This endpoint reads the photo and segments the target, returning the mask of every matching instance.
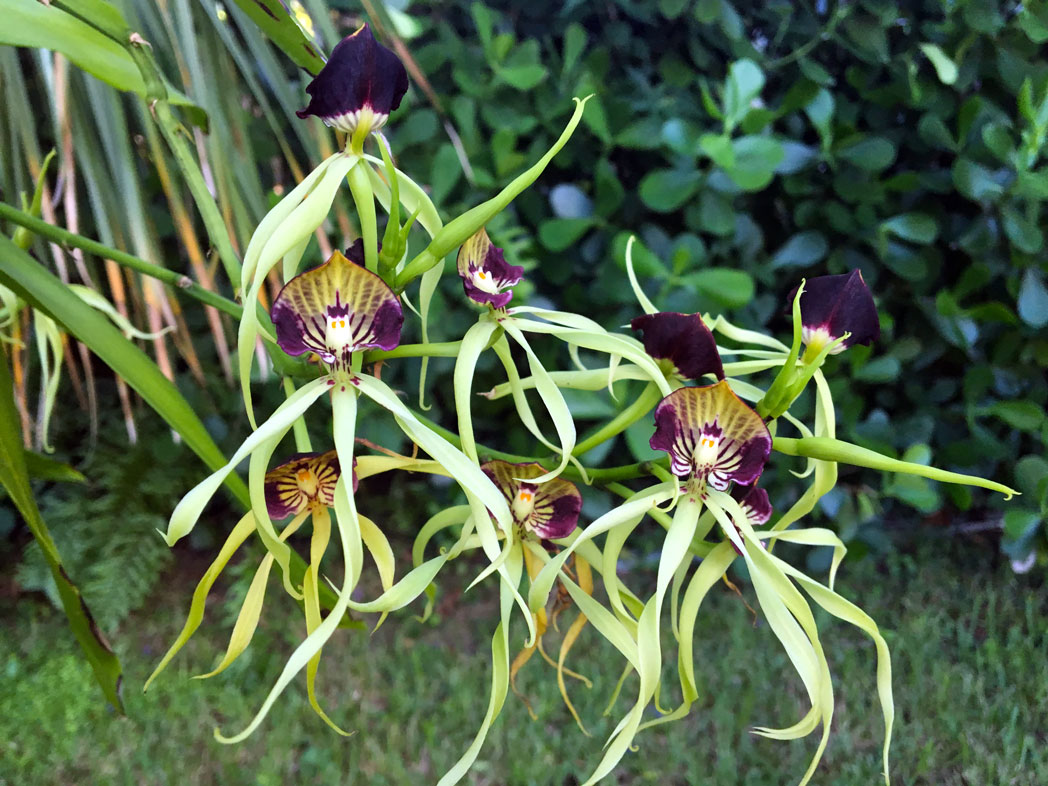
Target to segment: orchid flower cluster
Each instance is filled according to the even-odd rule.
[[[310,703],[333,730],[346,734],[318,704],[315,686],[322,649],[352,612],[386,616],[432,593],[446,562],[476,554],[481,566],[472,585],[499,593],[499,618],[491,640],[491,691],[477,737],[438,785],[456,784],[471,768],[522,667],[537,650],[554,666],[563,699],[582,729],[564,678],[586,679],[565,667],[566,657],[584,626],[591,625],[622,658],[623,676],[615,695],[629,689],[632,697],[587,784],[608,776],[644,728],[687,716],[703,687],[694,667],[700,604],[738,559],[744,563],[762,613],[789,656],[811,709],[788,728],[755,728],[757,734],[786,741],[822,731],[816,752],[800,783],[808,783],[826,746],[835,705],[829,665],[810,602],[865,632],[875,643],[878,694],[885,727],[883,762],[886,783],[893,710],[889,651],[874,621],[833,587],[845,547],[830,528],[798,526],[836,482],[838,461],[1014,493],[990,481],[896,460],[836,439],[833,401],[822,367],[827,356],[879,338],[875,301],[858,271],[801,281],[787,306],[793,317],[792,344],[733,325],[722,316],[660,312],[643,293],[627,253],[627,272],[641,311],[628,333],[608,330],[582,315],[512,303],[524,270],[508,263],[483,228],[543,171],[577,126],[586,102],[579,100],[563,134],[544,156],[494,197],[445,223],[420,186],[396,167],[381,130],[408,87],[404,66],[363,27],[342,41],[307,91],[312,99],[301,115],[316,115],[345,136],[345,148],[322,163],[263,218],[246,252],[240,285],[246,307],[239,329],[239,361],[246,412],[254,430],[227,464],[188,493],[172,513],[166,536],[170,546],[190,532],[223,480],[246,458],[252,509],[237,523],[196,589],[184,629],[151,678],[161,671],[201,624],[208,591],[240,546],[255,533],[266,549],[215,674],[244,652],[258,623],[270,573],[277,566],[285,592],[302,604],[306,632],[256,715],[240,732],[217,740],[238,743],[256,730],[283,689],[304,670]],[[428,311],[448,255],[454,251],[465,298],[482,307],[475,322],[455,345],[453,388],[458,428],[447,430],[422,418],[370,368],[375,362],[438,355],[429,337]],[[384,531],[367,516],[367,477],[397,471],[443,475],[457,484],[465,501],[418,523],[410,568],[403,574]],[[516,456],[476,442],[471,411],[475,368],[485,352],[494,352],[507,380],[484,395],[511,398],[520,421],[540,447],[535,456]],[[355,205],[361,238],[346,251],[299,272],[305,250],[345,182]],[[601,427],[580,438],[564,389],[609,390],[633,379],[643,382],[644,390]],[[618,559],[637,528],[665,528],[653,594],[645,599],[618,576]],[[356,427],[360,396],[379,405],[418,449],[413,455],[357,452]],[[618,466],[586,466],[583,455],[645,418],[652,418],[650,444],[664,459]],[[776,520],[759,478],[773,455],[804,458],[808,490]],[[258,342],[283,361],[286,400],[261,423],[256,423],[249,382]],[[827,582],[810,577],[773,553],[778,541],[834,549]],[[303,423],[323,397],[331,402],[332,442],[315,451]],[[579,610],[554,661],[542,644],[549,625],[572,602]],[[669,691],[661,683],[665,617],[675,643],[679,688]],[[549,371],[532,345],[565,344],[576,368]],[[588,523],[581,520],[584,496],[609,492],[622,499],[616,507]],[[280,262],[285,283],[268,312],[256,307],[264,280]],[[366,552],[375,565],[382,591],[371,600],[358,599]],[[815,389],[814,423],[806,424],[789,413],[791,404],[811,384]],[[422,344],[400,344],[406,304],[420,321]],[[290,539],[308,520],[310,533],[305,568]],[[325,558],[333,535],[341,550],[341,575],[332,575]],[[411,255],[408,233],[417,222],[429,238],[423,250]],[[535,392],[555,433],[542,428],[527,392]],[[293,430],[297,454],[273,458],[288,432]],[[376,202],[388,216],[380,242]],[[451,545],[435,552],[429,545],[438,533]],[[583,366],[581,350],[601,359],[596,367]],[[418,279],[417,308],[408,298]],[[680,704],[663,707],[671,692]],[[528,369],[517,368],[513,347]]]

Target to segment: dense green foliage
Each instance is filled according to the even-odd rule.
[[[1017,484],[1026,496],[1004,516],[1006,550],[1022,559],[1045,533],[1048,336],[1048,252],[1041,229],[1048,197],[1048,65],[1040,55],[1048,38],[1048,15],[1031,4],[980,2],[755,4],[703,2],[582,4],[530,3],[510,11],[451,2],[423,16],[412,49],[459,134],[473,177],[463,175],[450,140],[433,149],[441,117],[421,96],[392,126],[391,135],[408,171],[430,171],[437,203],[467,205],[549,144],[570,108],[570,96],[595,92],[579,135],[555,162],[543,185],[520,198],[514,226],[501,239],[536,238],[515,246],[531,264],[537,294],[593,315],[606,324],[623,324],[637,312],[623,275],[625,237],[636,232],[643,241],[642,268],[659,307],[685,311],[725,309],[742,323],[783,330],[785,297],[801,277],[860,268],[877,297],[885,332],[879,348],[847,353],[831,377],[845,438],[891,453]],[[940,522],[996,519],[998,502],[963,488],[864,474],[847,476],[856,495],[833,493],[822,508],[845,536],[879,542],[877,522],[904,522],[936,513]],[[647,457],[644,439],[628,444],[638,458]]]
[[[174,674],[146,694],[127,691],[128,719],[115,717],[97,698],[88,668],[65,635],[61,616],[31,604],[1,605],[0,735],[9,742],[0,761],[0,781],[34,786],[59,782],[276,784],[291,782],[401,784],[431,781],[456,758],[482,713],[476,677],[487,669],[483,628],[495,615],[466,596],[442,596],[440,625],[421,625],[406,617],[371,637],[345,632],[324,659],[323,704],[357,733],[346,741],[329,734],[296,687],[273,711],[272,730],[235,748],[213,745],[210,729],[216,722],[249,712],[283,663],[283,656],[298,635],[291,603],[279,604],[251,647],[226,675],[200,683],[187,678],[206,670],[222,647],[240,600],[237,590],[209,611],[209,633],[190,643]],[[1040,621],[1048,611],[1039,578],[1017,578],[983,550],[970,548],[899,553],[882,565],[871,559],[845,566],[840,579],[850,586],[862,586],[865,605],[888,625],[895,657],[899,726],[893,746],[893,775],[898,782],[923,786],[1011,783],[1030,786],[1048,781],[1042,721],[1048,711],[1048,644]],[[641,734],[638,751],[623,760],[619,784],[777,784],[807,761],[813,742],[776,743],[747,733],[754,724],[793,718],[805,707],[799,686],[788,698],[765,688],[769,680],[788,680],[789,663],[762,622],[755,632],[751,616],[738,597],[722,586],[708,599],[711,638],[699,646],[707,692],[690,719]],[[553,670],[535,659],[522,674],[521,685],[541,720],[529,721],[524,703],[512,696],[469,783],[571,785],[591,767],[598,752],[575,726],[557,694]],[[866,637],[839,624],[826,631],[841,687],[833,737],[818,782],[859,786],[877,781],[881,729],[871,696],[873,651]],[[180,624],[194,575],[191,570],[129,619],[116,642],[131,686],[139,685]],[[578,643],[576,666],[594,681],[594,689],[571,688],[588,727],[598,740],[614,723],[601,715],[618,675],[608,659],[610,647],[590,631]],[[233,590],[246,588],[254,561],[248,560]],[[34,732],[24,733],[28,715]]]

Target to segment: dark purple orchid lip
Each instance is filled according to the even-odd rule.
[[[305,453],[293,455],[283,463],[265,475],[264,488],[267,510],[271,519],[280,520],[315,506],[332,507],[334,503],[334,490],[340,474],[340,464],[336,452],[332,450],[322,453]],[[357,481],[353,472],[353,486],[356,491]]]
[[[493,245],[485,232],[482,228],[461,246],[457,259],[457,269],[468,297],[479,304],[489,304],[495,308],[504,308],[512,300],[512,291],[506,288],[518,283],[523,275],[523,267],[508,264],[501,249]]]
[[[643,331],[643,342],[645,350],[651,357],[671,362],[680,377],[697,380],[708,374],[714,374],[718,380],[724,379],[723,365],[713,336],[699,314],[685,314],[674,312],[661,312],[653,314],[646,314],[631,320],[631,328],[635,331]]]
[[[773,510],[768,493],[765,489],[754,486],[737,486],[732,489],[732,495],[739,503],[749,522],[753,525],[763,525],[769,521]]]
[[[759,415],[737,397],[725,380],[710,386],[680,388],[664,398],[655,409],[656,430],[650,441],[651,448],[668,452],[671,459],[671,472],[697,484],[699,491],[707,484],[718,490],[726,490],[732,482],[745,485],[753,483],[760,476],[770,452],[772,441],[769,431]]]
[[[496,460],[482,464],[481,469],[495,484],[506,498],[517,527],[542,539],[558,539],[568,536],[576,527],[582,504],[582,498],[574,483],[557,477],[542,483],[529,483],[529,479],[537,478],[549,472],[538,463],[517,464]]]
[[[361,123],[366,123],[368,131],[382,127],[390,113],[398,108],[408,87],[407,71],[393,52],[377,43],[367,24],[342,40],[334,49],[327,63],[305,89],[311,98],[306,108],[296,113],[301,119],[311,115],[319,117],[328,125],[352,135]]]
[[[325,264],[296,276],[283,288],[273,303],[271,314],[280,346],[287,354],[295,356],[310,352],[317,353],[326,364],[337,368],[349,368],[351,353],[368,348],[392,349],[399,344],[404,312],[398,298],[380,277],[349,261],[337,250]]]
[[[851,273],[817,277],[806,280],[800,303],[804,342],[809,346],[815,343],[823,344],[836,340],[849,333],[849,337],[831,352],[839,352],[855,344],[870,344],[880,337],[879,316],[872,296],[859,270],[855,269]],[[796,287],[790,294],[788,303],[792,304],[797,291]]]

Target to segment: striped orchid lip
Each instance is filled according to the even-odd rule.
[[[457,259],[458,274],[462,279],[465,292],[468,297],[479,304],[489,304],[495,308],[504,308],[512,298],[512,291],[506,288],[518,283],[523,275],[523,267],[508,264],[505,260],[503,251],[492,244],[485,230],[482,228],[461,246]]]
[[[280,520],[308,509],[322,507],[333,507],[335,487],[340,475],[340,463],[335,450],[322,453],[304,453],[292,455],[289,459],[265,475],[264,488],[267,510],[272,520]],[[356,491],[357,479],[353,472],[353,486]]]
[[[541,483],[532,483],[527,480],[546,475],[549,471],[537,463],[516,464],[495,459],[482,465],[481,469],[496,485],[508,501],[516,527],[524,533],[531,533],[540,539],[559,539],[567,536],[576,528],[582,504],[582,498],[574,483],[557,477]]]
[[[661,312],[639,316],[630,322],[633,331],[643,331],[644,350],[653,358],[670,362],[676,374],[682,378],[697,380],[708,374],[714,374],[718,380],[724,379],[723,365],[713,336],[699,314],[686,314],[674,312]]]
[[[669,452],[672,473],[693,482],[698,493],[703,493],[707,483],[715,489],[725,491],[733,482],[743,485],[753,484],[760,475],[771,450],[772,439],[767,427],[759,415],[737,397],[725,380],[710,386],[680,388],[664,398],[655,409],[656,430],[650,441],[651,448]]]
[[[296,113],[301,119],[313,115],[321,118],[325,124],[353,136],[360,130],[361,138],[384,125],[390,113],[398,108],[408,88],[408,76],[403,65],[393,52],[378,43],[365,23],[357,31],[343,39],[334,49],[328,62],[305,89],[311,98],[306,108]]]
[[[279,344],[286,353],[295,356],[314,351],[330,367],[348,370],[352,353],[367,348],[393,349],[399,344],[403,313],[398,298],[380,277],[349,261],[337,250],[325,264],[296,276],[283,288],[273,303],[271,314]]]
[[[849,333],[849,337],[831,350],[831,354],[836,354],[855,344],[870,344],[880,337],[879,316],[872,296],[859,270],[855,269],[849,274],[831,275],[812,278],[805,281],[800,303],[802,327],[802,339],[807,346],[819,348]],[[796,295],[796,287],[788,297],[791,304]]]

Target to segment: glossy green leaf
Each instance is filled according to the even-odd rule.
[[[238,7],[259,27],[266,37],[282,50],[292,62],[314,75],[323,68],[325,60],[318,52],[313,41],[294,19],[280,0],[234,0]]]

